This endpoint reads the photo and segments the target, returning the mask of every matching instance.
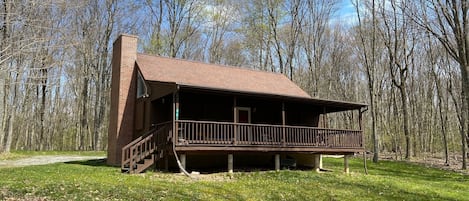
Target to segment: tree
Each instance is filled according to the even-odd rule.
[[[434,79],[434,82],[436,89],[438,100],[438,110],[440,121],[440,125],[441,131],[443,138],[444,151],[445,159],[445,165],[449,166],[449,154],[447,130],[448,124],[448,110],[445,98],[449,96],[447,95],[445,96],[443,89],[441,78],[441,72],[443,68],[439,67],[438,65],[442,59],[439,59],[438,56],[439,51],[435,51],[433,47],[435,45],[431,39],[429,35],[427,40],[428,44],[426,50],[428,53],[431,67],[431,73]]]
[[[383,22],[383,29],[380,30],[387,50],[389,71],[391,75],[391,79],[394,86],[397,87],[400,93],[401,101],[401,106],[403,117],[403,126],[406,143],[406,149],[405,158],[409,160],[411,152],[411,139],[408,106],[408,102],[407,81],[409,69],[413,65],[414,49],[416,42],[416,38],[415,34],[411,32],[410,21],[404,14],[406,10],[405,2],[401,2],[391,1],[389,5],[391,7],[389,13],[385,12],[388,5],[384,1],[380,8],[382,12],[380,12]]]
[[[469,15],[468,11],[469,7],[469,3],[464,0],[455,0],[451,1],[437,0],[420,0],[418,5],[410,8],[406,13],[414,22],[426,31],[434,36],[443,46],[449,55],[458,62],[460,71],[462,88],[461,93],[462,102],[461,107],[461,114],[459,119],[461,130],[462,150],[463,160],[462,169],[467,169],[467,164],[466,160],[467,154],[467,148],[469,140],[469,69]]]
[[[363,51],[363,57],[368,87],[368,94],[370,103],[371,121],[371,126],[373,146],[373,162],[378,162],[379,158],[379,135],[377,135],[376,126],[377,117],[376,110],[376,91],[375,87],[376,77],[376,37],[376,26],[375,5],[375,0],[372,1],[371,10],[372,17],[371,26],[371,38],[366,30],[369,29],[369,25],[363,24],[360,10],[360,6],[358,2],[355,2],[355,6],[358,17],[358,35],[360,39],[360,44]]]
[[[186,49],[190,50],[188,43],[192,37],[194,37],[199,30],[201,24],[199,19],[202,6],[202,3],[194,0],[163,0],[154,2],[146,1],[146,5],[151,12],[152,21],[150,19],[152,27],[151,44],[145,49],[155,51],[151,53],[162,55],[166,55],[170,57],[183,57],[183,53]]]
[[[324,65],[326,59],[325,57],[327,46],[328,48],[327,34],[329,22],[332,16],[336,12],[338,3],[337,1],[307,1],[305,8],[306,9],[305,13],[304,28],[302,32],[301,37],[303,53],[306,59],[307,65],[309,72],[309,77],[308,81],[309,91],[313,96],[319,96],[321,92],[320,80],[321,74],[326,72],[320,70]]]

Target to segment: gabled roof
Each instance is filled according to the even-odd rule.
[[[248,69],[244,68],[223,66],[185,60],[139,54],[137,56],[137,64],[145,80],[175,83],[179,85],[212,89],[261,94],[267,94],[291,97],[306,98],[311,98],[308,94],[282,74]]]
[[[137,65],[145,80],[169,83],[173,83],[179,86],[212,90],[272,96],[283,97],[315,105],[325,106],[331,109],[327,112],[333,112],[354,109],[358,109],[366,106],[366,104],[313,98],[294,83],[282,74],[255,70],[243,68],[226,66],[164,57],[142,54],[137,54]]]

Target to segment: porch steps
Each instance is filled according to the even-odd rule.
[[[145,158],[134,164],[132,169],[131,169],[129,164],[124,165],[121,169],[121,172],[124,173],[140,173],[144,171],[153,165],[155,161],[155,158],[153,154],[149,156],[151,157]]]
[[[140,137],[134,140],[127,145],[122,148],[122,153],[121,170],[123,173],[136,174],[140,173],[152,166],[155,162],[164,157],[164,149],[167,144],[171,139],[166,136],[170,136],[171,132],[171,124],[162,124],[149,131],[145,133]]]
[[[150,142],[153,136],[152,135],[140,140],[132,146],[131,146],[126,150],[128,157],[122,161],[121,172],[125,173],[136,174],[140,173],[144,171],[155,163],[155,156],[156,148],[155,144]],[[133,154],[129,154],[130,151]],[[123,153],[124,155],[124,150]]]
[[[122,153],[121,172],[125,173],[136,174],[140,173],[144,171],[155,163],[155,158],[154,154],[157,148],[154,138],[154,130],[149,132],[136,139],[124,147],[123,146]]]
[[[148,168],[152,165],[154,164],[154,155],[152,154],[150,158],[144,159],[140,162],[138,163],[137,164],[135,171],[134,169],[135,173],[140,173],[147,169]]]

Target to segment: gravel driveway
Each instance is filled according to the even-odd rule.
[[[103,159],[106,157],[102,156],[66,156],[62,155],[58,156],[52,155],[47,155],[43,156],[34,156],[27,158],[20,159],[14,160],[8,160],[0,161],[0,168],[5,167],[19,167],[23,166],[40,165],[55,163],[64,162],[76,161],[87,160],[99,159]]]

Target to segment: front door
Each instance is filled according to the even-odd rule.
[[[236,107],[237,115],[236,123],[251,123],[251,111],[249,107]]]
[[[235,123],[241,123],[236,125],[236,127],[237,133],[236,131],[238,142],[239,140],[241,144],[250,144],[252,140],[252,134],[250,125],[245,125],[251,123],[251,111],[249,107],[237,107],[236,110],[236,116]]]

